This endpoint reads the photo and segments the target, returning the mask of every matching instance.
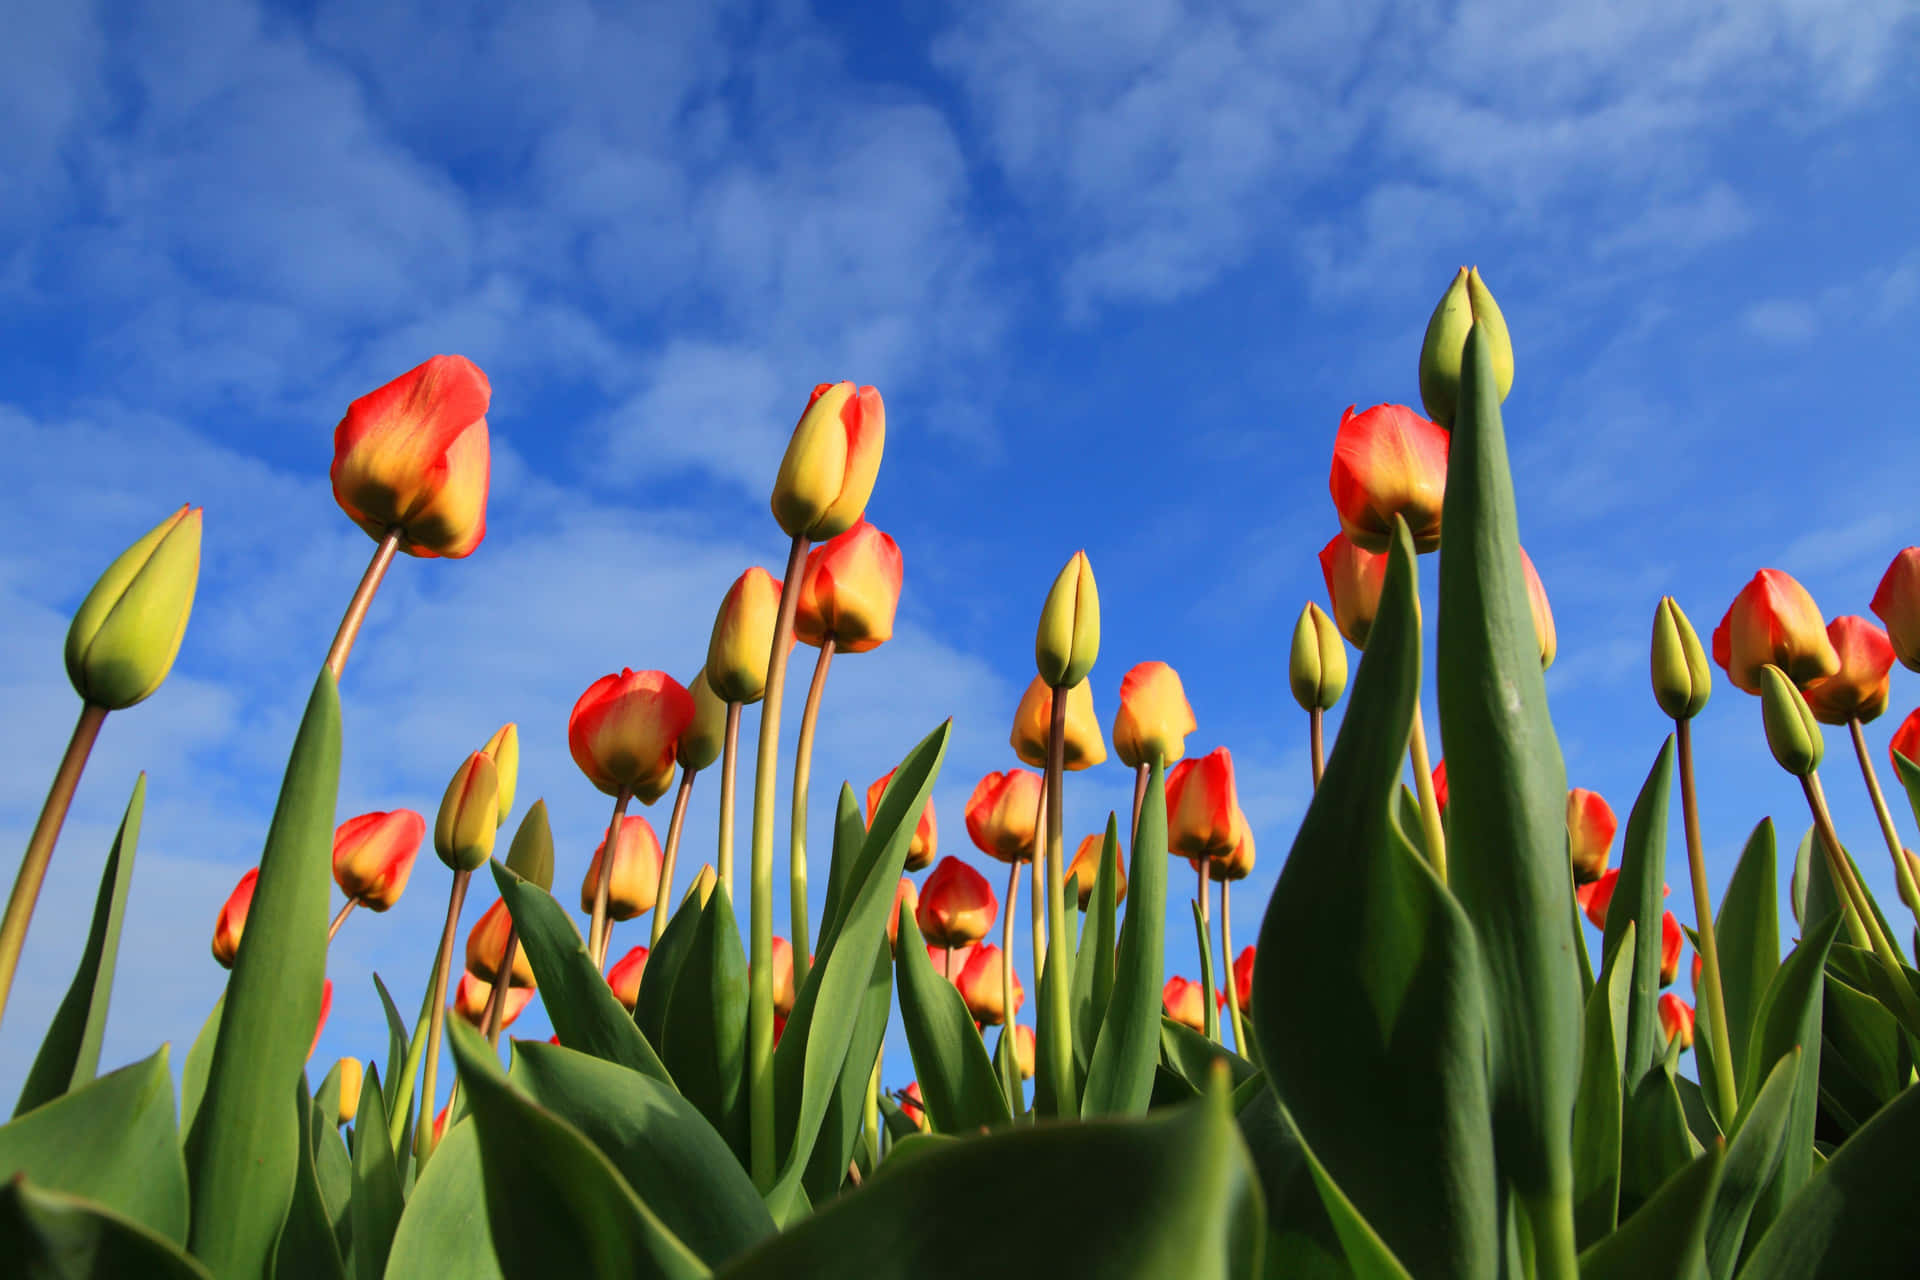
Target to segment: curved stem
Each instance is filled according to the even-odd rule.
[[[1070,939],[1072,934],[1064,903],[1064,849],[1063,790],[1065,743],[1066,689],[1052,690],[1046,780],[1047,808],[1047,854],[1048,980],[1036,975],[1036,986],[1047,1003],[1044,1042],[1037,1046],[1040,1068],[1049,1072],[1054,1115],[1075,1116],[1079,1112],[1071,1043]],[[1013,1026],[1013,1013],[1008,1009],[1006,1023],[1009,1029]]]
[[[829,669],[836,650],[836,638],[829,633],[822,642],[805,702],[797,739],[792,792],[790,799],[790,941],[793,958],[795,990],[805,982],[810,963],[807,849],[808,794],[812,751],[819,709]]]
[[[358,899],[349,898],[329,924],[328,937],[329,945],[337,934],[347,918],[358,904]]]
[[[623,786],[617,794],[601,857],[588,936],[588,949],[596,967],[603,968],[610,935],[610,925],[606,918],[612,869],[623,819],[631,799],[631,791]]]
[[[1714,1044],[1713,1063],[1721,1113],[1729,1123],[1739,1113],[1729,1025],[1724,1005],[1724,990],[1698,811],[1690,719],[1678,719],[1676,729],[1683,812],[1691,883],[1696,907],[1697,944],[1702,961],[1702,987],[1700,993],[1707,1014]]]
[[[1895,875],[1901,896],[1920,924],[1920,885],[1916,885],[1913,870],[1903,850],[1894,821],[1878,780],[1859,718],[1849,720],[1849,726],[1859,764],[1895,868]]]
[[[1443,821],[1434,787],[1421,705],[1415,701],[1410,739],[1410,749],[1422,819],[1423,834],[1431,867],[1443,883],[1447,880],[1445,836]]]
[[[1218,1015],[1216,975],[1212,958],[1212,944],[1208,905],[1208,895],[1211,859],[1203,855],[1198,861],[1198,895],[1196,901],[1200,924],[1199,937],[1203,999],[1203,1029],[1207,1038],[1217,1043],[1221,1040]]]
[[[1324,774],[1325,763],[1324,756],[1324,711],[1317,707],[1309,711],[1311,768],[1313,786],[1317,790]]]
[[[459,871],[454,874],[446,918],[430,985],[429,1025],[423,1068],[420,1113],[423,1121],[415,1126],[415,1158],[423,1163],[430,1155],[435,1145],[433,1118],[438,1066],[446,1005],[446,993],[455,935],[471,872]]]
[[[86,763],[107,713],[107,709],[84,703],[25,852],[0,927],[0,1018],[3,1018],[24,941],[51,856]]]
[[[694,779],[699,770],[683,770],[670,819],[667,840],[663,853],[652,921],[649,948],[657,947],[664,932],[672,907],[671,893],[674,881],[677,853]]]
[[[490,1047],[496,1047],[503,1027],[505,1003],[509,991],[514,964],[519,949],[517,927],[511,922],[503,948],[502,959],[496,968],[483,1023],[483,1032]]]
[[[1044,786],[1036,807],[1034,843],[1027,861],[1031,877],[1031,890],[1030,924],[1034,980],[1036,987],[1045,968],[1047,941],[1047,923],[1045,913],[1044,849],[1046,821],[1048,809]]]
[[[1222,952],[1225,966],[1225,980],[1236,1051],[1239,1055],[1250,1059],[1242,1008],[1240,1002],[1232,943],[1229,882],[1223,879],[1219,883]]]
[[[730,702],[727,706],[723,747],[717,857],[718,880],[731,903],[734,899],[734,850],[736,773],[742,704]]]
[[[1015,909],[1019,892],[1020,862],[1010,863],[1002,923],[1001,964],[1001,984],[1005,1022],[1011,1024],[1014,1020],[1014,971],[1012,948]],[[1003,1061],[998,1064],[1001,1068],[1002,1084],[1008,1098],[1011,1115],[1018,1120],[1024,1113],[1024,1093],[1016,1065]]]
[[[1920,1027],[1920,999],[1905,978],[1898,955],[1873,912],[1871,903],[1838,839],[1816,770],[1801,780],[1828,856],[1830,868],[1841,891],[1851,899],[1869,938],[1870,947],[1887,971],[1890,983],[1902,1007],[1903,1021],[1910,1027]]]
[[[400,528],[394,527],[381,538],[340,623],[324,664],[338,682],[373,599],[396,553],[400,536]]]

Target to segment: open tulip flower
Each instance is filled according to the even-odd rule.
[[[491,1000],[493,990],[492,985],[468,972],[461,975],[456,991],[455,1008],[457,1015],[478,1030],[484,1030],[486,1011]],[[503,1002],[500,1023],[502,1029],[511,1025],[526,1007],[534,995],[534,988],[510,986]]]
[[[616,998],[631,1012],[635,1007],[649,952],[646,946],[635,946],[606,973],[607,981]]]
[[[840,652],[857,653],[869,651],[891,638],[903,579],[903,560],[895,540],[863,519],[808,553],[799,593],[793,632],[798,640],[818,647],[831,636]]]
[[[911,872],[922,870],[933,863],[938,847],[938,834],[934,803],[930,795],[923,808],[909,850],[904,870]],[[894,775],[894,771],[890,771],[869,786],[866,793],[865,821],[869,829],[887,787]]]
[[[1162,991],[1162,1004],[1166,1016],[1198,1032],[1205,1032],[1205,990],[1201,983],[1177,976],[1167,979]]]
[[[655,831],[643,815],[622,816],[609,879],[606,913],[614,921],[629,920],[653,908],[658,890],[662,851]],[[596,847],[582,884],[581,911],[591,914],[606,854],[606,841],[604,837]]]
[[[1169,853],[1190,858],[1226,859],[1232,856],[1245,835],[1245,820],[1238,804],[1231,754],[1224,746],[1200,757],[1183,761],[1168,773],[1166,781]]]
[[[1683,1051],[1692,1048],[1694,1041],[1695,1009],[1672,992],[1662,993],[1657,1003],[1658,1016],[1665,1040],[1671,1041],[1677,1038]]]
[[[498,899],[482,914],[469,931],[465,949],[465,966],[467,972],[491,984],[499,971],[512,921],[505,899]],[[508,983],[512,986],[532,988],[535,984],[535,975],[525,949],[517,944]]]
[[[949,856],[941,859],[919,894],[915,918],[923,937],[929,944],[944,948],[958,948],[982,940],[992,928],[998,916],[999,902],[987,879],[959,858]]]
[[[1099,866],[1099,856],[1106,843],[1105,832],[1096,832],[1085,837],[1080,843],[1064,875],[1070,879],[1077,877],[1079,907],[1082,911],[1088,909],[1095,887]],[[1124,859],[1116,845],[1113,862],[1116,896],[1116,904],[1124,903],[1127,883]]]
[[[673,781],[677,740],[693,723],[695,711],[691,694],[664,672],[624,670],[596,681],[578,699],[569,718],[568,739],[573,760],[600,791],[613,796],[625,790],[648,805],[665,793]]]
[[[1094,710],[1090,685],[1084,680],[1065,691],[1064,768],[1069,771],[1084,770],[1105,762],[1107,755],[1099,722]],[[1015,753],[1023,762],[1038,768],[1045,768],[1055,690],[1037,675],[1029,685],[1016,710],[1010,740]]]
[[[1911,670],[1920,671],[1920,547],[1907,547],[1895,556],[1877,588],[1870,607],[1886,626],[1888,636],[1900,662]]]
[[[1828,635],[1818,607],[1802,585],[1782,570],[1763,569],[1739,592],[1712,636],[1712,656],[1738,688],[1756,695],[1762,691],[1761,672],[1766,665],[1778,666],[1794,683],[1804,686],[1839,672],[1841,659]]]
[[[1389,548],[1394,516],[1405,518],[1419,553],[1439,548],[1442,507],[1446,484],[1449,438],[1446,430],[1406,406],[1381,403],[1358,415],[1349,405],[1336,432],[1330,481],[1331,496],[1344,534],[1362,549],[1382,554]]]
[[[983,943],[974,946],[954,981],[974,1021],[985,1025],[1000,1025],[1006,1018],[1002,986],[1001,949],[991,944]],[[1015,1016],[1024,1002],[1024,990],[1016,973],[1013,984]]]
[[[1127,672],[1120,685],[1120,704],[1113,726],[1114,751],[1124,765],[1137,769],[1145,766],[1157,755],[1167,767],[1183,758],[1186,737],[1198,727],[1178,673],[1165,662],[1151,661],[1139,663]],[[1073,703],[1068,703],[1068,719],[1072,721]]]
[[[1387,565],[1387,556],[1362,549],[1343,532],[1334,536],[1318,554],[1333,617],[1340,634],[1357,648],[1364,650],[1378,611]]]
[[[1617,818],[1607,801],[1596,792],[1580,788],[1569,789],[1567,800],[1567,825],[1572,872],[1576,885],[1588,885],[1598,880],[1607,870],[1611,845],[1617,829]]]
[[[1848,615],[1834,619],[1825,630],[1841,663],[1836,674],[1807,683],[1802,692],[1815,718],[1826,725],[1844,725],[1853,720],[1869,723],[1887,710],[1890,692],[1890,673],[1896,653],[1885,631],[1860,616]]]
[[[484,538],[490,469],[487,415],[491,387],[485,375],[465,356],[435,356],[383,386],[353,401],[336,429],[331,477],[335,499],[350,518],[377,541],[397,533],[398,549],[414,556],[460,558],[471,554]]]
[[[386,812],[370,812],[347,820],[336,829],[333,842],[332,866],[335,882],[349,899],[376,912],[385,912],[397,902],[406,886],[426,831],[424,816],[408,808]]]
[[[965,808],[965,824],[970,837],[981,852],[1007,863],[1027,861],[1034,857],[1037,839],[1037,819],[1044,783],[1039,774],[1016,769],[986,775],[975,787]]]
[[[259,875],[258,868],[251,868],[242,877],[218,913],[212,944],[212,955],[223,967],[231,969],[237,956]]]

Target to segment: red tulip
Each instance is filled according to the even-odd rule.
[[[1611,847],[1617,828],[1617,818],[1605,799],[1595,792],[1574,787],[1567,795],[1567,823],[1572,871],[1576,885],[1592,884],[1606,871]]]
[[[433,1141],[437,1146],[442,1140],[446,1129],[451,1101],[447,1105],[442,1107],[435,1117],[433,1124]]]
[[[1319,554],[1333,618],[1342,636],[1357,648],[1364,649],[1378,611],[1387,565],[1387,556],[1362,549],[1343,533],[1335,535]]]
[[[423,815],[407,808],[388,812],[372,812],[348,819],[337,828],[333,839],[332,865],[334,878],[345,896],[379,913],[391,908],[403,892],[426,831]]]
[[[580,696],[570,716],[568,732],[570,750],[576,763],[600,791],[613,796],[623,788],[648,805],[664,794],[673,780],[677,740],[693,723],[695,709],[691,694],[664,672],[625,670],[599,679]]]
[[[465,954],[466,971],[486,982],[492,982],[498,973],[512,921],[504,899],[497,899],[472,926],[467,939]],[[516,941],[514,958],[509,979],[509,986],[531,988],[535,985],[535,978],[525,948]]]
[[[1179,976],[1168,978],[1163,987],[1163,1008],[1166,1016],[1197,1031],[1204,1032],[1205,1024],[1203,1002],[1205,994],[1202,984]]]
[[[484,1031],[485,1014],[492,997],[492,984],[465,971],[461,976],[456,988],[455,1007],[456,1014],[478,1030]],[[523,1011],[534,995],[533,987],[516,987],[510,985],[503,1005],[500,1025],[502,1029],[510,1025]]]
[[[1444,815],[1448,802],[1448,781],[1445,761],[1443,757],[1432,769],[1431,780],[1438,808]]]
[[[969,835],[978,849],[990,856],[1008,863],[1032,860],[1036,846],[1038,809],[1045,785],[1039,774],[1017,769],[986,775],[975,788],[966,805],[964,819]]]
[[[1703,956],[1696,951],[1693,958],[1691,969],[1691,982],[1695,990],[1698,991],[1699,985],[1703,970]]]
[[[1243,1011],[1250,1008],[1252,992],[1256,950],[1255,946],[1248,946],[1242,950],[1232,966],[1233,977],[1239,1003]]]
[[[1897,554],[1882,579],[1871,602],[1872,611],[1885,623],[1890,641],[1901,663],[1910,669],[1920,671],[1920,547],[1908,547]]]
[[[916,872],[932,864],[938,847],[938,832],[933,800],[930,794],[921,813],[910,847],[904,870]],[[870,828],[887,786],[891,781],[896,771],[890,771],[868,787],[866,794],[866,825]]]
[[[841,652],[855,653],[869,651],[891,638],[903,579],[903,561],[895,540],[863,519],[840,534],[807,553],[799,593],[794,632],[796,639],[819,647],[830,634]]]
[[[791,943],[784,937],[776,936],[771,939],[772,996],[775,1012],[783,1018],[791,1013],[796,997]]]
[[[1447,431],[1404,405],[1382,404],[1356,415],[1351,405],[1344,413],[1336,436],[1330,480],[1331,495],[1344,533],[1360,547],[1378,553],[1387,552],[1396,513],[1407,521],[1417,552],[1433,551],[1439,546],[1449,444]]]
[[[987,1025],[999,1025],[1006,1020],[1002,987],[1001,950],[994,945],[982,943],[973,947],[955,980],[955,984],[975,1021]],[[1015,1016],[1024,1002],[1024,992],[1016,972],[1013,984]]]
[[[244,874],[218,913],[212,944],[212,955],[224,967],[230,969],[235,962],[258,878],[258,868],[252,868]]]
[[[1135,665],[1123,678],[1120,688],[1120,706],[1113,725],[1113,743],[1116,756],[1130,768],[1139,768],[1157,754],[1167,767],[1183,757],[1186,736],[1196,730],[1196,722],[1178,673],[1165,662],[1151,661]]]
[[[1662,921],[1662,940],[1661,983],[1663,987],[1672,984],[1678,977],[1681,955],[1685,938],[1683,931],[1677,919],[1671,911],[1666,911]]]
[[[439,355],[352,402],[335,431],[331,479],[336,500],[345,513],[376,540],[397,529],[400,549],[415,556],[460,558],[469,555],[483,541],[490,472],[490,451],[486,417],[491,390],[486,376],[465,357]]]
[[[928,1122],[917,1081],[913,1081],[904,1089],[899,1099],[899,1106],[904,1115],[921,1130],[928,1129]]]
[[[957,985],[973,950],[973,944],[967,944],[949,949],[933,944],[926,944],[926,951],[929,961],[936,972]]]
[[[1740,591],[1712,636],[1713,660],[1724,668],[1734,685],[1757,696],[1762,690],[1760,670],[1770,664],[1778,667],[1798,686],[1833,675],[1840,669],[1840,658],[1826,632],[1818,606],[1800,583],[1782,571],[1764,568]]]
[[[1227,859],[1233,855],[1246,833],[1245,820],[1238,805],[1231,753],[1223,746],[1202,757],[1183,761],[1167,774],[1166,784],[1169,836],[1169,852],[1177,856]]]
[[[1886,711],[1890,692],[1890,671],[1895,659],[1895,650],[1886,633],[1864,618],[1849,614],[1835,619],[1827,626],[1827,634],[1841,663],[1837,674],[1808,683],[1802,691],[1815,718],[1825,724],[1844,725],[1854,718],[1868,723]]]
[[[1610,904],[1616,888],[1619,875],[1618,869],[1612,869],[1605,872],[1595,881],[1589,884],[1578,886],[1575,891],[1576,902],[1596,928],[1605,930]],[[1663,897],[1671,894],[1670,884],[1663,887]]]
[[[860,519],[876,481],[884,447],[885,417],[882,399],[874,388],[845,382],[816,384],[807,406],[795,428],[777,474],[770,505],[774,515],[787,535],[825,541],[850,528]]]
[[[945,948],[964,946],[986,937],[997,919],[999,904],[991,885],[980,873],[956,857],[949,856],[942,859],[929,877],[919,896],[915,919],[927,943]]]
[[[917,925],[919,894],[918,888],[910,878],[902,876],[896,889],[896,894],[887,925],[889,948],[897,946],[898,925],[901,908],[904,903],[910,917],[914,918]]]
[[[1670,1042],[1677,1036],[1683,1051],[1691,1048],[1694,1040],[1695,1010],[1676,995],[1669,992],[1661,995],[1657,1003],[1657,1011],[1665,1038]]]
[[[635,946],[609,970],[606,976],[610,988],[623,1005],[630,1011],[635,1007],[649,953],[646,946]]]
[[[718,610],[711,634],[703,675],[717,697],[726,702],[749,704],[758,702],[765,695],[783,582],[756,565],[743,572],[730,586]],[[789,635],[788,652],[794,642]]]
[[[1898,775],[1898,758],[1903,756],[1911,763],[1920,764],[1920,709],[1915,709],[1902,723],[1893,735],[1889,743],[1889,754]]]
[[[643,815],[623,815],[615,849],[609,883],[606,913],[612,921],[625,921],[644,913],[655,905],[663,854],[655,832]],[[606,849],[604,835],[594,852],[581,889],[581,911],[592,914]]]
[[[317,1046],[330,1012],[333,988],[330,978],[324,978],[323,982],[322,997],[315,1030],[310,1045],[308,1057],[311,1057]]]

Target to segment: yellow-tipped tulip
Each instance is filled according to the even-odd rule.
[[[1096,583],[1085,552],[1078,550],[1056,577],[1042,610],[1036,638],[1036,660],[1039,676],[1051,687],[1068,688],[1083,682],[1097,658],[1100,639],[1100,617]]]
[[[1096,832],[1085,837],[1080,843],[1065,874],[1066,879],[1077,879],[1079,908],[1084,910],[1088,909],[1095,889],[1100,854],[1106,843],[1104,832]],[[1116,845],[1113,861],[1116,893],[1116,905],[1124,903],[1127,885],[1125,861]]]
[[[1083,770],[1105,762],[1107,752],[1093,704],[1090,684],[1083,680],[1066,690],[1064,721],[1064,767],[1069,771]],[[1041,677],[1036,677],[1023,696],[1014,716],[1010,742],[1016,754],[1023,762],[1036,767],[1045,767],[1047,757],[1054,692]]]
[[[201,509],[185,505],[123,552],[105,571],[82,602],[70,625],[64,657],[72,685],[85,702],[111,711],[133,706],[155,692],[168,674],[179,651],[194,600],[199,565],[202,521]]]
[[[1707,706],[1712,686],[1711,667],[1706,653],[1690,621],[1672,596],[1664,596],[1657,607],[1653,627],[1651,650],[1651,678],[1656,701],[1664,713],[1674,720],[1691,720]]]
[[[1120,685],[1120,705],[1113,727],[1114,751],[1128,768],[1140,768],[1157,755],[1164,765],[1170,765],[1183,757],[1186,736],[1198,727],[1178,673],[1165,662],[1151,661],[1138,664],[1125,675]]]
[[[1419,384],[1424,406],[1431,420],[1451,429],[1458,402],[1465,342],[1474,323],[1478,320],[1488,343],[1498,396],[1503,402],[1512,387],[1515,366],[1509,332],[1497,303],[1473,267],[1461,267],[1436,308],[1427,328],[1419,364]]]
[[[728,705],[711,689],[703,666],[687,689],[693,700],[695,713],[692,724],[679,738],[676,749],[676,759],[681,768],[691,772],[707,768],[722,754]]]
[[[337,1117],[337,1126],[351,1123],[356,1115],[363,1078],[363,1066],[357,1058],[343,1057],[338,1064],[340,1075],[340,1087]]]
[[[496,731],[482,750],[494,763],[497,777],[498,825],[504,825],[512,809],[516,791],[519,762],[519,740],[516,723],[509,722]]]
[[[1544,587],[1530,558],[1522,547],[1520,555],[1533,623],[1543,671],[1551,667],[1557,652],[1557,634],[1549,602]]]
[[[747,704],[758,702],[765,693],[782,583],[757,565],[744,572],[729,589],[716,616],[704,670],[713,692],[726,701]]]
[[[550,891],[554,872],[553,838],[544,799],[538,799],[528,810],[511,842],[506,862],[507,868],[544,891]]]
[[[702,909],[708,904],[718,881],[717,874],[712,864],[704,864],[688,890],[687,899],[697,895]]]
[[[456,771],[443,797],[434,828],[435,853],[453,870],[470,872],[485,864],[492,855],[498,823],[498,790],[497,773],[492,759],[482,752],[474,752]]]
[[[1291,691],[1304,711],[1328,710],[1335,706],[1343,692],[1349,674],[1344,642],[1334,621],[1314,603],[1309,602],[1302,611],[1293,636],[1289,674]]]
[[[832,538],[852,527],[861,517],[876,481],[884,445],[885,417],[881,397],[873,387],[844,382],[817,385],[795,429],[777,475],[770,505],[778,523],[789,536],[819,541]]]

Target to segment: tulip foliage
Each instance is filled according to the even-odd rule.
[[[951,721],[931,732],[863,793],[841,787],[827,851],[824,910],[808,911],[804,817],[795,820],[793,942],[772,935],[773,797],[784,672],[796,637],[822,650],[804,714],[794,812],[804,816],[810,744],[828,661],[882,647],[891,635],[903,560],[892,540],[864,519],[884,446],[879,395],[853,383],[821,384],[779,465],[772,511],[790,542],[787,577],[750,568],[726,594],[696,678],[610,673],[586,687],[567,726],[584,803],[615,798],[601,847],[586,862],[578,918],[553,890],[555,857],[543,800],[521,818],[503,858],[495,831],[514,809],[517,727],[507,726],[454,772],[435,819],[402,808],[345,819],[335,813],[345,749],[338,689],[358,625],[395,552],[460,559],[484,537],[490,384],[460,357],[439,357],[356,402],[342,421],[336,496],[380,548],[319,671],[260,858],[217,914],[214,955],[232,970],[181,1071],[176,1101],[168,1052],[98,1075],[100,1046],[145,799],[143,776],[107,857],[79,968],[0,1141],[0,1257],[27,1276],[868,1278],[950,1275],[1708,1278],[1899,1275],[1920,1251],[1912,1152],[1920,1148],[1920,976],[1834,829],[1820,785],[1824,725],[1846,725],[1874,799],[1908,911],[1920,914],[1914,860],[1903,851],[1858,727],[1886,708],[1895,659],[1920,653],[1920,550],[1901,553],[1871,605],[1892,637],[1858,616],[1827,623],[1799,583],[1767,569],[1743,590],[1712,637],[1713,654],[1783,766],[1803,783],[1815,829],[1784,861],[1770,819],[1746,843],[1731,882],[1712,900],[1701,860],[1690,726],[1712,684],[1704,647],[1671,598],[1654,615],[1652,685],[1675,723],[1623,825],[1600,795],[1569,788],[1541,676],[1556,642],[1545,589],[1521,546],[1501,403],[1514,379],[1505,320],[1477,272],[1463,269],[1429,323],[1419,380],[1431,418],[1393,404],[1340,420],[1330,484],[1340,533],[1322,554],[1329,608],[1309,605],[1295,630],[1289,684],[1310,717],[1315,794],[1289,846],[1252,947],[1231,943],[1231,889],[1253,870],[1253,830],[1225,747],[1188,751],[1198,724],[1177,674],[1164,662],[1135,665],[1122,684],[1112,748],[1135,773],[1134,807],[1069,849],[1062,838],[1066,775],[1100,766],[1108,753],[1087,681],[1101,643],[1094,570],[1083,551],[1061,570],[1040,612],[1035,679],[1011,718],[1012,765],[979,781],[965,810],[966,832],[1005,892],[937,839],[931,794],[950,747]],[[198,513],[177,515],[111,567],[83,606],[71,671],[84,701],[0,934],[0,1013],[15,957],[94,731],[107,712],[149,697],[165,679],[186,624],[198,558]],[[389,1031],[385,1062],[344,1061],[311,1088],[306,1065],[331,1000],[327,946],[356,904],[380,912],[437,871],[414,865],[428,832],[450,875],[446,929],[412,1023],[374,979]],[[675,884],[679,836],[694,774],[722,761],[720,862]],[[740,703],[764,701],[746,875],[732,874],[733,763]],[[1195,874],[1200,977],[1168,973],[1165,941],[1176,876]],[[1920,718],[1894,736],[1893,763],[1920,815]],[[551,1044],[511,1040],[502,1065],[501,1031],[537,997],[557,1034]],[[881,1086],[895,1004],[915,1080],[897,1094]],[[1437,662],[1426,669],[1421,556],[1437,550]],[[470,877],[497,892],[451,973]],[[1428,759],[1421,690],[1429,679],[1450,752]],[[1789,875],[1800,934],[1783,956],[1775,887]],[[648,945],[610,949],[617,923],[654,912]],[[1012,934],[1021,879],[1031,877],[1030,956]],[[1697,1007],[1667,990],[1691,940]],[[663,844],[643,807],[676,790]],[[444,1106],[437,1074],[444,1039],[456,1081]],[[1669,857],[1676,778],[1685,855]],[[1348,696],[1328,751],[1321,717]],[[328,926],[329,874],[347,903]]]

